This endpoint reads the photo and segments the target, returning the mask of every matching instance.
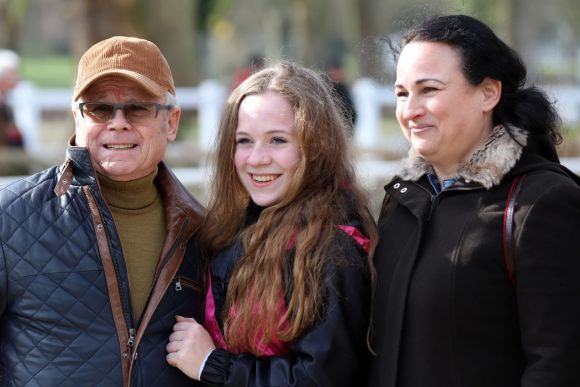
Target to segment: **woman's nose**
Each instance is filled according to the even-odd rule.
[[[404,102],[402,102],[401,111],[402,118],[405,120],[411,120],[425,113],[425,108],[422,100],[415,96],[411,96],[411,95],[406,98]]]

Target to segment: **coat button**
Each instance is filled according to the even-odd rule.
[[[407,189],[405,186],[404,188],[402,188],[400,192],[403,193],[404,193],[408,190]]]
[[[398,189],[400,187],[400,183],[395,183],[393,187],[396,189]]]

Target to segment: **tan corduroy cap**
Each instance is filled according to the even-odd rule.
[[[147,40],[131,37],[115,36],[95,44],[84,53],[79,62],[77,78],[72,97],[76,101],[79,97],[89,86],[102,77],[114,74],[130,78],[138,83],[154,96],[160,96],[168,92],[175,94],[174,80],[168,63],[158,47],[153,43]]]

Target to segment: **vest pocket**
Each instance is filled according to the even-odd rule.
[[[179,292],[183,291],[184,288],[187,288],[197,292],[201,293],[203,289],[202,284],[198,281],[193,280],[187,277],[181,276],[176,276],[173,281],[173,287],[174,291]]]

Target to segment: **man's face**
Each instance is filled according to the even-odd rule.
[[[18,71],[14,70],[8,70],[4,72],[4,74],[0,76],[0,91],[7,91],[12,89],[15,88],[18,83],[19,79],[19,75]]]
[[[113,117],[105,122],[99,122],[85,112],[84,117],[78,109],[72,109],[75,120],[76,145],[88,148],[92,158],[96,171],[114,180],[125,181],[139,179],[152,173],[164,156],[167,143],[174,141],[176,137],[180,115],[180,109],[176,107],[170,110],[160,110],[157,116],[143,122],[137,123],[128,121],[122,109],[116,110]],[[165,96],[155,97],[149,94],[135,82],[126,78],[111,76],[97,81],[85,91],[78,102],[100,102],[114,104],[145,102],[165,104]]]

